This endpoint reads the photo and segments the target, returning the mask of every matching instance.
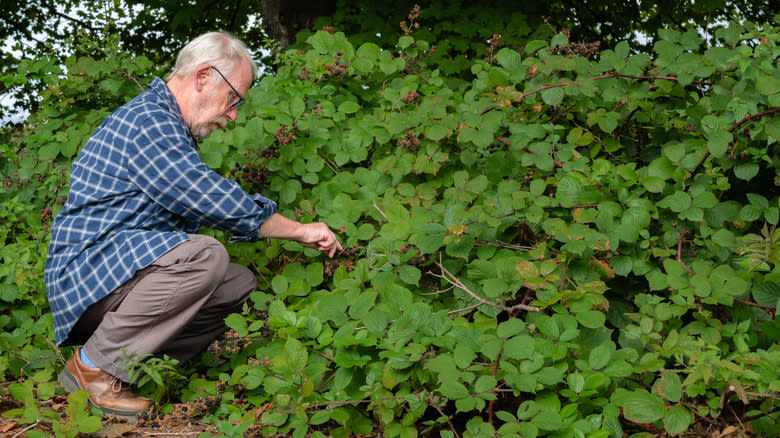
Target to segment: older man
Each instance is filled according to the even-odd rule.
[[[248,268],[230,262],[225,246],[211,237],[196,234],[201,225],[229,232],[232,240],[254,241],[263,238],[289,239],[319,250],[331,257],[342,248],[333,232],[323,223],[302,224],[276,213],[276,203],[259,195],[246,194],[235,182],[222,178],[199,159],[195,138],[204,138],[234,120],[258,69],[243,43],[227,33],[213,32],[199,36],[182,49],[167,83],[156,77],[147,90],[109,116],[87,142],[72,166],[70,191],[66,204],[54,221],[45,274],[58,346],[80,345],[58,378],[67,391],[88,390],[91,403],[105,412],[127,417],[149,408],[150,401],[131,392],[122,361],[148,353],[168,355],[183,362],[193,357],[225,330],[224,316],[239,310],[256,285],[256,278]]]

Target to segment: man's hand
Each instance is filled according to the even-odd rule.
[[[314,223],[304,224],[287,218],[277,213],[271,216],[260,228],[260,233],[262,237],[271,238],[276,238],[296,241],[306,247],[316,249],[333,258],[337,251],[343,251],[342,247],[334,233],[323,223]]]
[[[302,237],[297,241],[303,246],[316,249],[333,258],[337,251],[343,251],[342,247],[334,233],[323,223],[311,223],[309,224],[300,224],[303,230]]]

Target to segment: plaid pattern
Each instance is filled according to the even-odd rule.
[[[276,203],[262,196],[246,194],[236,182],[221,177],[203,163],[173,95],[161,79],[155,77],[148,90],[117,110],[104,121],[85,145],[72,166],[70,192],[64,207],[54,220],[45,269],[45,278],[50,305],[53,313],[57,345],[65,345],[70,330],[84,311],[172,248],[188,239],[187,233],[195,233],[202,225],[231,233],[231,241],[260,239],[259,228],[276,210]]]

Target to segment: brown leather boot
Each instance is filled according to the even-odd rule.
[[[135,395],[124,382],[98,368],[85,365],[80,358],[80,349],[76,349],[75,353],[67,362],[65,367],[58,377],[58,381],[68,393],[81,389],[90,392],[89,400],[92,405],[102,410],[107,414],[111,413],[131,420],[135,420],[136,414],[149,409],[151,403],[149,399]]]

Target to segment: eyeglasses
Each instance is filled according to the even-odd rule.
[[[239,106],[244,102],[244,99],[232,85],[228,80],[215,66],[211,65],[210,67],[216,71],[225,81],[229,86],[238,98],[238,101],[237,101],[231,105],[229,109],[231,110],[238,107]]]

